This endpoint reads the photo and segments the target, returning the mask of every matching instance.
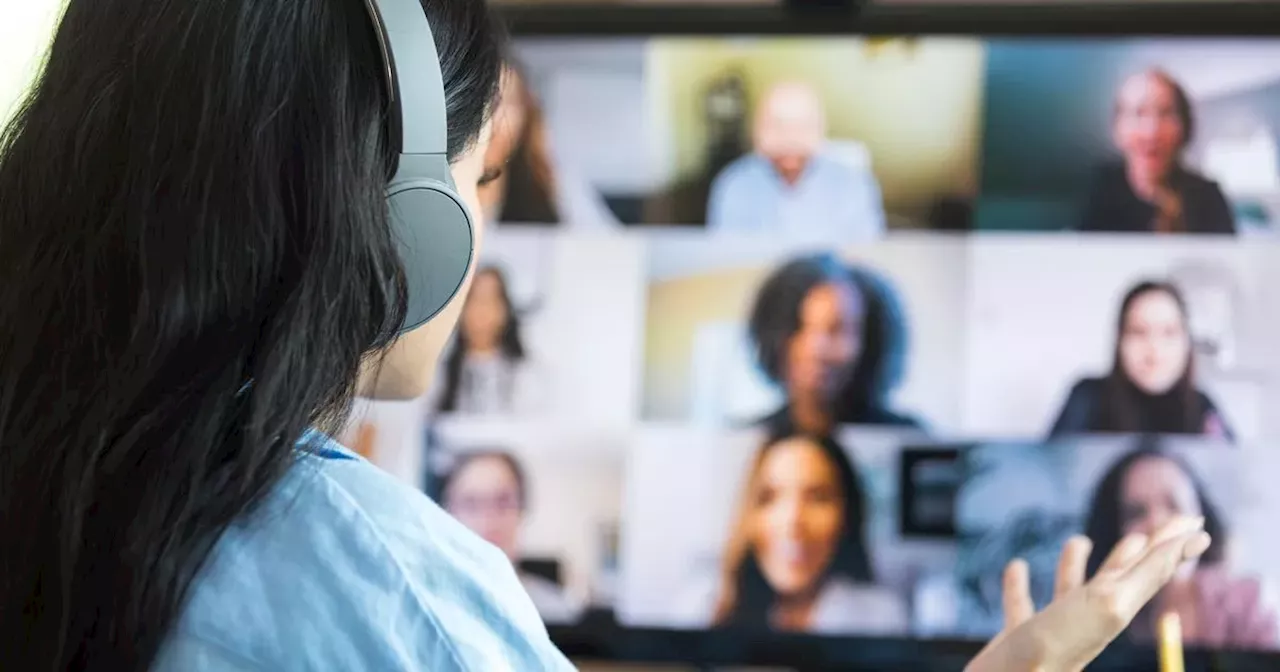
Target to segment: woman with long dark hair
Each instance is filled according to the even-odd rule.
[[[397,337],[407,311],[405,272],[389,222],[386,191],[396,157],[389,139],[387,74],[366,2],[354,0],[69,0],[39,80],[0,139],[0,606],[0,669],[25,671],[400,670],[564,670],[572,667],[554,648],[506,558],[426,499],[327,437],[341,428],[353,395],[410,399],[422,395],[462,304],[456,300],[426,325]],[[467,207],[481,220],[476,190],[485,179],[486,115],[498,88],[501,66],[499,32],[482,0],[421,0],[433,29],[447,107],[450,172]],[[1057,628],[1041,617],[993,649],[1011,655],[1009,644]],[[1105,629],[1066,648],[1080,656],[1114,635]],[[1136,589],[1165,580],[1155,574],[1126,583]],[[1152,553],[1183,553],[1189,536]],[[1080,616],[1106,619],[1079,604]]]
[[[904,634],[909,624],[905,604],[898,596],[875,585],[874,572],[867,543],[868,507],[861,478],[844,449],[832,440],[793,435],[769,440],[758,451],[752,463],[724,556],[711,622],[718,627],[772,628],[780,630],[848,634],[853,633]]]
[[[411,399],[425,392],[437,356],[461,307],[457,300],[428,325],[396,338],[406,310],[404,271],[390,227],[385,193],[394,156],[387,135],[388,87],[373,23],[363,0],[69,0],[40,79],[3,135],[0,161],[0,518],[0,670],[143,670],[570,669],[550,641],[507,561],[426,499],[326,437],[340,428],[353,395]],[[422,0],[439,53],[448,118],[448,152],[459,194],[478,215],[477,187],[485,180],[486,116],[499,86],[501,33],[482,0]]]
[[[1263,603],[1261,586],[1256,579],[1233,576],[1226,566],[1224,549],[1229,548],[1224,521],[1203,483],[1183,459],[1147,441],[1109,466],[1095,490],[1086,517],[1085,535],[1095,543],[1085,571],[1091,576],[1099,570],[1105,558],[1127,533],[1154,534],[1164,523],[1177,516],[1203,516],[1205,531],[1219,541],[1202,556],[1181,565],[1174,580],[1167,585],[1133,622],[1129,633],[1140,642],[1154,642],[1158,616],[1171,612],[1179,614],[1186,643],[1213,648],[1273,648],[1279,643],[1276,614]]]
[[[477,271],[465,303],[459,327],[441,370],[442,378],[434,387],[438,396],[431,405],[439,413],[483,414],[507,414],[532,410],[541,400],[537,389],[542,374],[531,362],[522,339],[520,316],[513,303],[505,275],[496,266],[485,266]]]
[[[1111,370],[1104,378],[1085,378],[1074,385],[1051,430],[1051,436],[1093,433],[1181,434],[1213,436],[1230,439],[1233,434],[1215,404],[1195,383],[1195,364],[1186,304],[1178,287],[1166,282],[1144,281],[1132,286],[1122,300],[1116,327],[1116,338]]]

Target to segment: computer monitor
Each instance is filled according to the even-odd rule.
[[[607,21],[577,34],[521,34],[522,14],[487,161],[503,173],[481,187],[489,228],[461,324],[430,395],[416,404],[428,489],[444,507],[508,554],[554,635],[569,653],[621,659],[783,664],[818,669],[955,669],[999,628],[999,573],[1013,557],[1026,556],[1042,603],[1057,551],[1070,533],[1093,533],[1100,547],[1175,512],[1213,515],[1217,548],[1156,603],[1183,612],[1188,643],[1217,661],[1277,663],[1280,553],[1267,528],[1280,508],[1267,483],[1280,416],[1280,38],[1220,35],[1224,14],[1185,17],[1180,36],[1150,36],[1136,10],[1104,34],[1062,33],[1092,7],[1052,15],[1011,7],[982,10],[961,32],[953,10],[935,31],[922,11],[899,29],[869,13],[873,34],[726,34],[713,21],[676,34],[647,34]],[[1146,613],[1102,661],[1127,670],[1154,666]]]

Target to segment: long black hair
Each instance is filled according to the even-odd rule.
[[[1204,529],[1216,541],[1198,561],[1207,566],[1222,563],[1225,527],[1217,508],[1210,499],[1201,480],[1185,461],[1175,454],[1163,449],[1153,437],[1142,437],[1136,447],[1119,459],[1107,470],[1094,491],[1085,518],[1085,534],[1094,544],[1087,565],[1087,576],[1093,576],[1122,537],[1122,493],[1124,481],[1130,469],[1139,461],[1151,458],[1167,460],[1178,466],[1193,483],[1201,512],[1205,520]]]
[[[1170,282],[1144,281],[1136,284],[1124,295],[1117,318],[1112,368],[1103,383],[1101,403],[1098,408],[1097,431],[1121,433],[1146,432],[1201,434],[1204,430],[1206,403],[1194,384],[1194,355],[1190,350],[1183,366],[1183,371],[1172,388],[1164,394],[1153,395],[1140,390],[1124,369],[1121,351],[1127,319],[1135,303],[1142,297],[1155,293],[1163,293],[1172,298],[1178,306],[1182,321],[1182,327],[1189,332],[1187,306],[1180,290]]]
[[[836,479],[840,485],[843,526],[838,537],[836,550],[822,580],[837,576],[858,583],[873,583],[875,579],[867,542],[868,504],[860,474],[844,449],[831,436],[817,437],[804,436],[804,440],[819,448],[824,457],[836,472]],[[715,621],[718,626],[767,627],[769,614],[778,596],[764,575],[753,550],[746,539],[745,517],[749,514],[753,494],[749,493],[742,506],[727,556],[721,598],[716,610]],[[776,436],[766,441],[756,456],[747,488],[754,488],[758,471],[771,450],[796,436]]]
[[[296,461],[296,445],[310,426],[333,431],[342,423],[362,364],[392,343],[405,308],[403,273],[387,222],[384,192],[391,158],[384,132],[387,95],[366,6],[359,0],[70,0],[39,80],[4,132],[0,151],[0,570],[0,670],[147,670],[183,608],[191,583],[225,528],[255,508]],[[501,59],[500,31],[481,0],[422,0],[432,22],[447,92],[450,155],[457,156],[476,139],[498,87]]]
[[[513,362],[523,361],[527,355],[521,336],[520,318],[514,307],[506,278],[501,269],[495,266],[486,266],[477,270],[475,276],[476,280],[485,275],[492,277],[498,285],[500,298],[505,309],[506,315],[498,343],[499,351],[504,358]],[[442,412],[451,412],[457,410],[462,383],[464,365],[469,346],[464,326],[460,326],[457,330],[444,364],[444,387],[436,410]]]

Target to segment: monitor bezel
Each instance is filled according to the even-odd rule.
[[[672,35],[931,35],[978,35],[988,37],[1033,36],[1189,36],[1272,37],[1280,35],[1280,4],[1269,0],[1159,0],[1128,4],[1075,0],[1030,4],[1003,2],[970,3],[905,0],[868,4],[850,9],[824,7],[800,8],[780,4],[746,4],[739,6],[690,2],[645,4],[643,0],[628,2],[522,2],[501,6],[500,11],[513,37],[600,37]]]

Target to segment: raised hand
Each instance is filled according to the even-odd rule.
[[[1063,550],[1056,573],[1054,599],[1046,609],[1036,615],[1030,595],[1028,565],[1019,559],[1009,564],[1005,572],[1003,592],[1005,627],[966,668],[966,672],[1079,672],[1128,626],[1141,609],[1172,579],[1181,564],[1204,553],[1211,541],[1203,529],[1203,519],[1181,519],[1171,522],[1151,538],[1132,534],[1118,543],[1094,577],[1085,583],[1085,567],[1093,545],[1084,537],[1071,538]]]

